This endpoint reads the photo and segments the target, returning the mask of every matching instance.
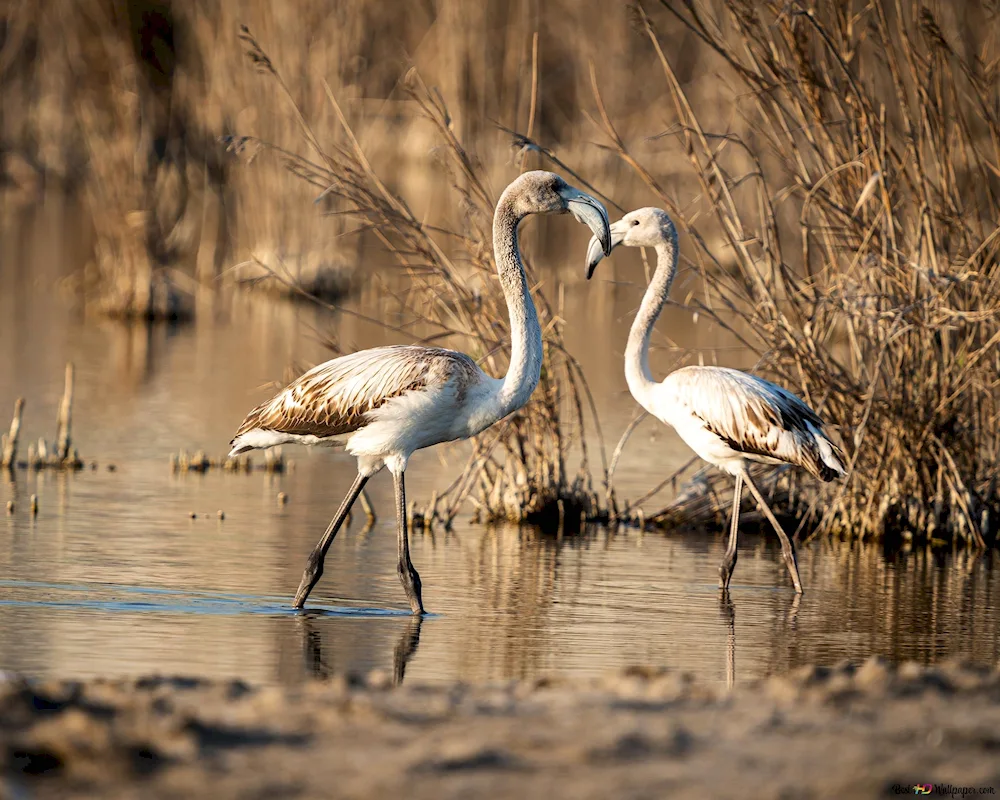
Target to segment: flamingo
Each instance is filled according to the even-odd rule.
[[[521,175],[504,190],[494,212],[493,241],[496,265],[509,313],[512,342],[509,369],[502,380],[488,375],[466,354],[443,348],[403,345],[371,348],[325,362],[306,372],[269,400],[250,411],[231,442],[231,455],[287,443],[328,446],[342,444],[357,460],[357,476],[331,522],[309,557],[293,605],[300,610],[323,572],[325,556],[333,540],[367,481],[385,466],[394,479],[398,543],[397,571],[413,614],[424,614],[421,580],[409,557],[404,475],[409,458],[416,450],[474,436],[525,405],[539,381],[543,357],[541,330],[526,279],[518,243],[517,226],[528,214],[570,214],[590,227],[608,254],[611,248],[608,215],[601,202],[571,186],[552,172],[532,171]]]
[[[720,588],[727,591],[737,559],[737,542],[742,489],[745,482],[780,539],[783,557],[797,594],[803,592],[792,544],[748,473],[748,463],[791,464],[826,482],[846,474],[842,453],[825,433],[823,420],[801,399],[772,382],[736,369],[717,367],[689,366],[674,371],[658,384],[652,378],[649,363],[649,346],[652,329],[666,302],[678,268],[678,245],[676,229],[668,214],[659,208],[643,208],[630,212],[611,226],[611,246],[653,247],[657,254],[657,267],[632,325],[625,353],[625,374],[630,393],[647,412],[672,427],[696,455],[735,477],[735,490],[727,548],[720,569]],[[592,238],[587,255],[588,280],[608,249]]]

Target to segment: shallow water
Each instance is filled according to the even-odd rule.
[[[0,271],[0,428],[18,395],[26,397],[24,439],[53,435],[65,361],[77,365],[74,440],[85,460],[97,460],[99,469],[70,474],[16,472],[14,482],[0,480],[0,503],[15,500],[15,513],[0,520],[0,668],[42,676],[163,673],[239,676],[255,681],[295,681],[312,672],[379,667],[411,680],[506,678],[557,672],[585,674],[637,662],[695,671],[704,681],[742,682],[802,664],[879,655],[931,663],[954,655],[994,664],[1000,656],[1000,585],[995,556],[916,552],[886,557],[878,547],[821,542],[800,548],[799,563],[807,594],[796,602],[772,537],[745,531],[729,602],[721,601],[715,580],[724,542],[714,533],[663,534],[593,530],[557,541],[526,528],[473,526],[464,513],[451,532],[414,533],[411,549],[431,615],[420,624],[410,618],[396,575],[391,482],[380,474],[368,486],[379,520],[367,531],[359,514],[333,544],[309,614],[288,607],[307,555],[353,477],[353,461],[343,453],[287,449],[296,466],[288,474],[171,474],[167,456],[181,447],[220,456],[243,416],[294,363],[300,367],[329,357],[318,336],[330,333],[348,350],[388,341],[378,327],[348,315],[321,315],[307,307],[259,298],[203,297],[194,326],[140,328],[87,319],[64,304],[52,287],[74,258],[71,242],[49,235],[59,221],[43,218],[4,233]],[[621,376],[621,345],[642,288],[639,262],[622,257],[615,268],[626,281],[566,286],[567,340],[590,376],[610,449],[635,412]],[[648,421],[634,434],[618,472],[619,493],[635,498],[689,459],[689,454],[671,433]],[[417,453],[408,472],[408,495],[422,506],[462,457],[460,450]],[[722,343],[678,312],[660,324],[661,340],[702,348],[706,362],[738,363],[739,354],[708,349]],[[351,301],[351,307],[378,314],[378,299],[368,294]],[[653,368],[666,371],[675,357],[663,349]],[[31,493],[40,499],[37,519],[27,511]]]

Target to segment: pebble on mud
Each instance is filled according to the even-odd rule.
[[[279,505],[283,505],[287,504],[288,500],[288,495],[284,492],[279,492],[277,496],[277,501]]]
[[[889,668],[886,662],[877,656],[872,656],[865,661],[857,670],[855,674],[855,679],[858,685],[864,689],[876,690],[885,686],[888,682],[890,675]]]
[[[197,516],[196,512],[192,511],[189,514],[189,515],[191,519],[195,519],[198,517]]]
[[[393,686],[393,680],[392,676],[386,669],[376,668],[368,672],[364,677],[364,684],[368,689],[378,691],[385,691],[389,689]]]
[[[8,500],[6,504],[6,512],[8,515],[12,515],[15,509],[15,505],[13,500]]]
[[[30,497],[30,511],[33,516],[37,516],[38,512],[38,502],[37,495],[32,494]]]
[[[220,510],[217,511],[217,516],[219,520],[223,520],[225,519],[225,515],[224,511],[220,509]]]

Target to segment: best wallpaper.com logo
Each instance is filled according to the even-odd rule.
[[[894,784],[892,790],[896,795],[911,794],[918,796],[941,796],[957,798],[963,798],[977,796],[988,796],[997,794],[994,787],[962,787],[945,784],[918,783],[913,785]]]

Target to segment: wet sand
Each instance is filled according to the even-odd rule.
[[[8,675],[0,687],[3,797],[195,798],[360,797],[464,798],[831,797],[893,796],[896,783],[909,795],[917,782],[1000,789],[1000,673],[953,663],[927,669],[910,663],[895,668],[873,659],[856,666],[808,667],[733,690],[711,689],[680,673],[635,668],[590,680],[551,679],[476,685],[393,685],[390,673],[318,679],[293,687],[247,685],[242,682],[153,677],[139,679],[33,683]]]

